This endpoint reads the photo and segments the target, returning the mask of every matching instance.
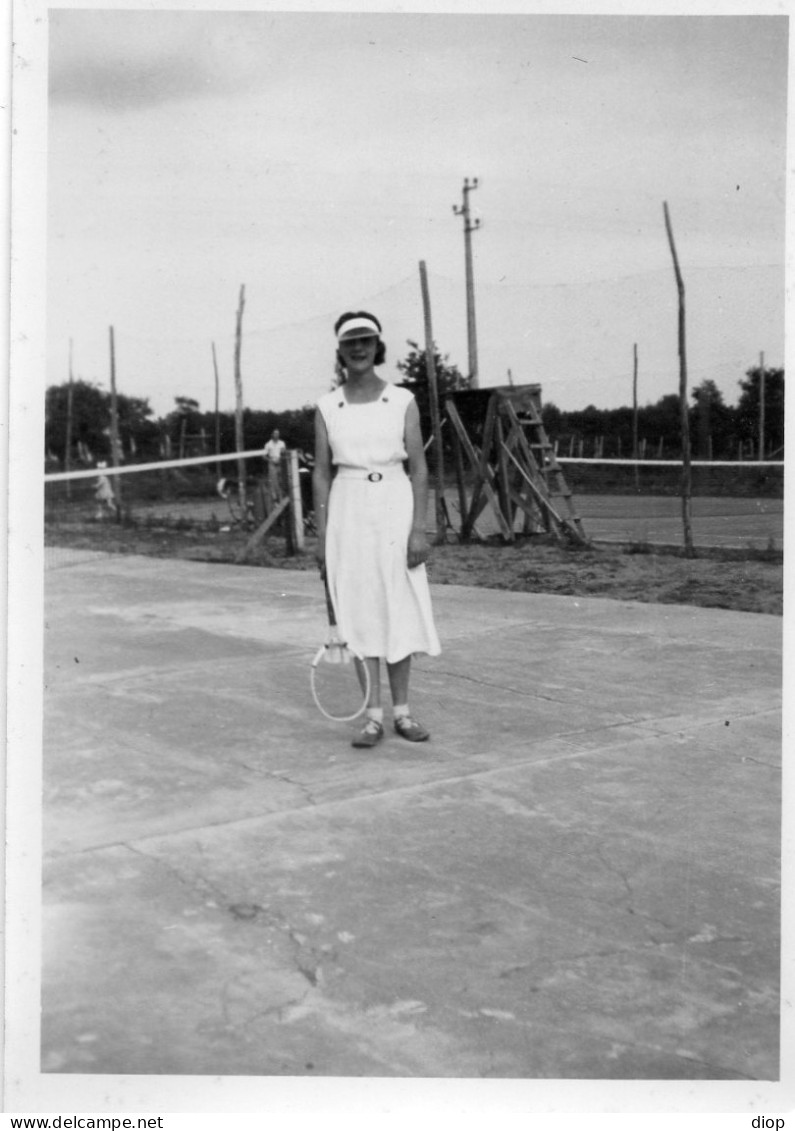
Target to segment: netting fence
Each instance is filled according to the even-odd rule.
[[[557,457],[570,488],[575,494],[628,495],[682,495],[683,461],[671,459],[634,460],[628,459],[584,459]],[[691,493],[695,496],[784,498],[784,461],[695,461],[691,462]]]
[[[76,547],[97,552],[125,549],[131,552],[148,537],[164,533],[163,552],[168,553],[164,534],[217,541],[219,560],[235,561],[284,496],[292,491],[307,545],[300,547],[311,552],[314,529],[310,464],[299,465],[292,488],[286,466],[296,453],[284,460],[276,493],[260,450],[117,467],[96,467],[44,475],[44,507],[46,559],[48,567],[67,558],[55,550]],[[675,542],[681,537],[680,521],[682,466],[677,460],[583,460],[564,458],[558,459],[589,540]],[[704,546],[780,546],[783,541],[784,462],[693,462],[691,470],[694,524],[697,544]],[[286,515],[268,527],[267,547],[284,545],[284,554],[290,553]],[[458,493],[451,477],[444,492],[455,538]],[[492,533],[487,512],[478,525],[487,534]],[[428,510],[429,525],[435,521],[432,498]]]

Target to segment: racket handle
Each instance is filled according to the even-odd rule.
[[[337,624],[336,617],[328,585],[327,576],[324,571],[323,579],[326,603],[328,623],[333,628],[335,628]]]

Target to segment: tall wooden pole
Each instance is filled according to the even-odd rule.
[[[242,322],[245,300],[245,286],[241,284],[236,322],[236,331],[234,361],[234,373],[236,400],[235,419],[235,427],[236,449],[238,453],[244,451],[243,414],[243,398],[241,368]],[[239,497],[244,523],[247,515],[246,482],[245,460],[239,457],[238,464]]]
[[[71,471],[71,455],[73,420],[73,343],[70,338],[69,349],[69,378],[67,398],[66,429],[64,467],[66,472]],[[66,480],[67,498],[71,498],[71,480]]]
[[[435,470],[435,539],[436,543],[445,541],[444,471],[442,441],[437,380],[435,366],[431,310],[427,277],[426,264],[421,260],[419,265],[424,315],[426,369],[428,380],[429,397],[435,456],[434,466]]]
[[[761,462],[765,457],[765,379],[764,352],[760,353],[760,373],[759,396],[759,441],[758,458]]]
[[[215,392],[215,454],[220,456],[220,426],[219,403],[219,377],[215,344],[213,341],[212,346],[212,352],[214,372]]]
[[[683,468],[681,492],[685,550],[686,556],[690,557],[694,556],[692,532],[691,466],[687,388],[686,338],[685,333],[685,290],[675,245],[667,202],[664,202],[664,217],[669,244],[673,260],[678,296],[678,349],[680,366],[679,393],[682,442],[682,460]]]
[[[638,350],[637,343],[633,344],[633,412],[632,445],[633,459],[635,463],[634,471],[636,491],[639,491],[638,446],[638,413],[637,390],[638,366]]]
[[[480,227],[480,219],[471,224],[470,216],[469,193],[478,187],[478,179],[474,178],[471,183],[467,177],[463,186],[463,203],[461,207],[453,206],[454,214],[463,216],[464,223],[467,321],[468,355],[470,388],[478,388],[478,367],[474,288],[471,233]]]
[[[120,464],[120,442],[118,422],[118,404],[116,384],[115,348],[114,331],[112,325],[109,329],[110,352],[111,420],[110,434],[111,444],[111,457],[114,468],[118,468]],[[121,520],[121,477],[115,474],[112,478],[112,488],[117,507],[117,518]]]

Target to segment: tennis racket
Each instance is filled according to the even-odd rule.
[[[326,641],[316,654],[312,662],[310,672],[310,682],[313,699],[320,712],[329,720],[342,722],[354,720],[362,714],[366,708],[370,692],[370,676],[363,658],[343,640],[336,622],[336,618],[327,583],[324,579],[327,612],[329,629]]]

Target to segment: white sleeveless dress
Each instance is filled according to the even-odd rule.
[[[408,390],[388,384],[378,400],[364,404],[348,404],[342,387],[320,398],[317,406],[325,422],[335,471],[327,509],[326,560],[328,584],[338,623],[345,640],[362,655],[385,658],[391,664],[417,652],[437,656],[441,650],[433,618],[425,565],[407,569],[407,545],[413,517],[413,492],[402,462],[407,458],[404,436],[406,410],[413,397]]]

